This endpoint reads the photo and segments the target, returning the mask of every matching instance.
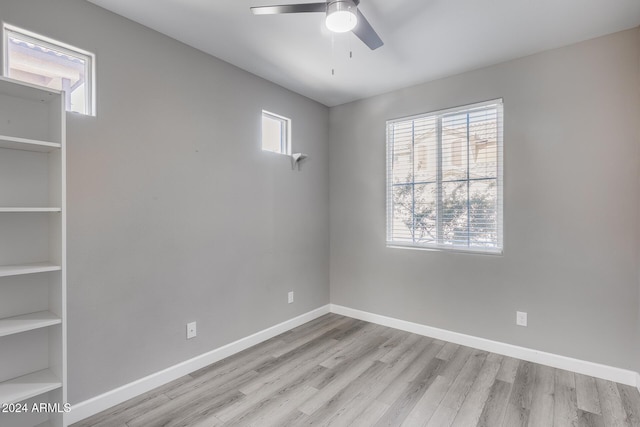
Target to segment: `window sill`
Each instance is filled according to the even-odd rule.
[[[457,253],[479,255],[500,256],[504,255],[504,249],[475,249],[455,247],[435,246],[418,246],[410,244],[403,244],[395,242],[393,243],[387,241],[386,248],[426,251],[430,251],[453,253]]]

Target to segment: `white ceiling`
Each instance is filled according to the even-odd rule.
[[[640,0],[361,0],[360,9],[386,44],[373,52],[351,33],[334,35],[324,28],[324,16],[320,14],[253,16],[249,10],[250,6],[314,2],[318,0],[88,0],[93,3],[147,26],[305,96],[331,106],[455,74],[630,28],[640,25]],[[354,58],[348,58],[351,49]]]

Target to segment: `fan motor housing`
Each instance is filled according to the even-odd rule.
[[[330,14],[341,11],[354,11],[357,6],[358,2],[351,0],[329,0],[327,3],[327,14]]]

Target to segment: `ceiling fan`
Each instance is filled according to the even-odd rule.
[[[327,0],[326,2],[318,3],[311,3],[250,7],[252,13],[256,15],[271,14],[304,13],[312,13],[319,12],[326,13],[326,25],[328,29],[334,32],[344,32],[351,31],[372,50],[379,48],[384,44],[378,35],[357,7],[361,0]]]

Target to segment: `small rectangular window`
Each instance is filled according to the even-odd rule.
[[[291,155],[290,143],[291,127],[291,120],[282,116],[277,115],[263,110],[262,113],[262,150],[288,155]]]
[[[502,100],[497,100],[387,122],[387,244],[391,246],[401,246],[497,253],[502,253],[503,125]]]
[[[64,90],[65,96],[66,110],[88,115],[94,115],[94,94],[93,77],[94,55],[48,38],[12,26],[4,25],[4,76],[32,84],[56,90]]]

